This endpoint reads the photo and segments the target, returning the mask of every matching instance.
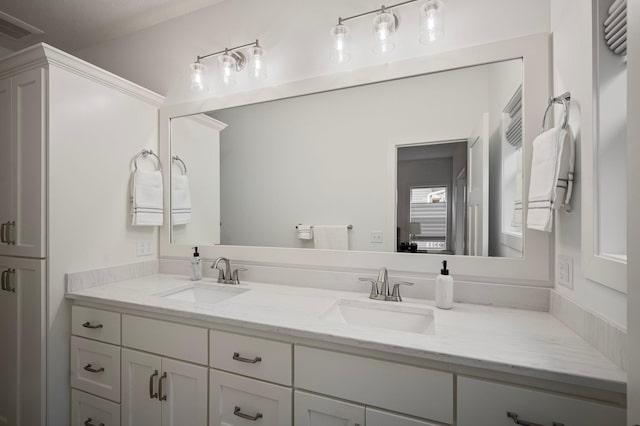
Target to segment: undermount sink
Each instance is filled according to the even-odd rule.
[[[435,330],[433,309],[402,305],[394,302],[368,302],[353,300],[341,299],[326,312],[322,315],[322,319],[327,321],[374,328],[400,331],[421,334],[434,334]]]
[[[167,299],[183,301],[199,304],[215,304],[236,296],[250,290],[246,288],[241,288],[230,286],[224,286],[209,284],[192,284],[185,288],[176,289],[156,295]]]

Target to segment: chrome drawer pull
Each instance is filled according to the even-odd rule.
[[[159,383],[159,400],[161,401],[165,401],[167,400],[167,396],[165,393],[163,396],[163,379],[165,379],[167,378],[167,374],[165,371],[161,377],[160,376]]]
[[[91,364],[87,364],[87,365],[83,367],[84,370],[93,373],[100,373],[105,371],[106,370],[102,367],[96,369],[91,366]]]
[[[153,374],[150,376],[149,383],[149,395],[150,399],[158,398],[158,393],[154,393],[153,390],[154,377],[157,377],[158,375],[158,370],[155,370]]]
[[[252,416],[241,412],[241,408],[237,406],[235,406],[233,414],[241,418],[252,421],[255,421],[263,417],[262,413],[257,412],[255,416]]]
[[[256,357],[252,359],[248,358],[241,357],[239,353],[235,351],[232,358],[237,361],[254,364],[262,361],[262,357]]]
[[[0,280],[0,287],[2,291],[7,291],[7,277],[9,270],[6,270],[2,272]]]
[[[99,329],[103,328],[103,325],[101,324],[93,325],[88,321],[84,323],[81,325],[85,328],[92,329]]]
[[[514,412],[507,412],[507,417],[512,419],[514,423],[523,426],[544,426],[537,423],[529,422],[525,420],[520,420],[518,414]],[[564,426],[564,424],[562,423],[557,422],[553,422],[552,426]]]
[[[7,232],[8,221],[0,225],[0,242],[4,243],[8,243]]]
[[[6,232],[6,242],[10,245],[15,245],[16,243],[15,238],[11,238],[10,236],[11,234],[10,229],[11,231],[11,227],[15,228],[16,221],[11,221],[7,223]]]
[[[89,417],[84,423],[85,426],[96,426],[95,424],[91,423],[92,421],[91,417],[90,419]],[[97,426],[105,426],[105,424],[103,423],[101,423]]]

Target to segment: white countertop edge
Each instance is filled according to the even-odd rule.
[[[168,314],[174,317],[211,322],[213,327],[218,324],[271,333],[278,335],[308,339],[354,347],[367,349],[469,367],[483,369],[564,383],[620,393],[626,393],[626,381],[587,376],[559,371],[548,370],[507,363],[413,348],[332,334],[328,332],[319,332],[312,330],[303,330],[289,327],[235,319],[213,314],[207,314],[156,306],[140,303],[127,302],[101,297],[91,296],[75,293],[67,293],[66,297],[73,300],[159,314]]]

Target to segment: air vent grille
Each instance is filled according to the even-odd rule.
[[[33,34],[41,34],[44,32],[14,17],[3,12],[0,12],[0,35],[5,36],[13,40],[22,40]]]

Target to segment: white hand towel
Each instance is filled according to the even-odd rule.
[[[349,238],[347,225],[314,225],[313,231],[314,237],[314,248],[320,249],[349,250]]]
[[[570,185],[573,181],[574,143],[568,130],[560,128],[553,128],[541,134],[534,140],[531,171],[531,177],[528,200],[527,223],[527,228],[543,231],[552,232],[553,212],[563,206],[569,201],[570,193]]]
[[[301,240],[312,240],[313,238],[313,232],[312,225],[307,225],[299,224],[297,227],[297,238]]]
[[[172,225],[183,225],[191,222],[191,205],[189,181],[187,175],[179,175],[175,176],[172,176]]]
[[[139,226],[161,226],[163,223],[163,190],[162,175],[160,171],[145,171],[139,170],[134,173],[132,178],[131,201],[132,225]]]
[[[521,228],[522,224],[523,218],[522,178],[522,150],[520,149],[517,153],[517,160],[515,181],[516,191],[514,201],[514,207],[512,219],[511,226],[517,228]]]

